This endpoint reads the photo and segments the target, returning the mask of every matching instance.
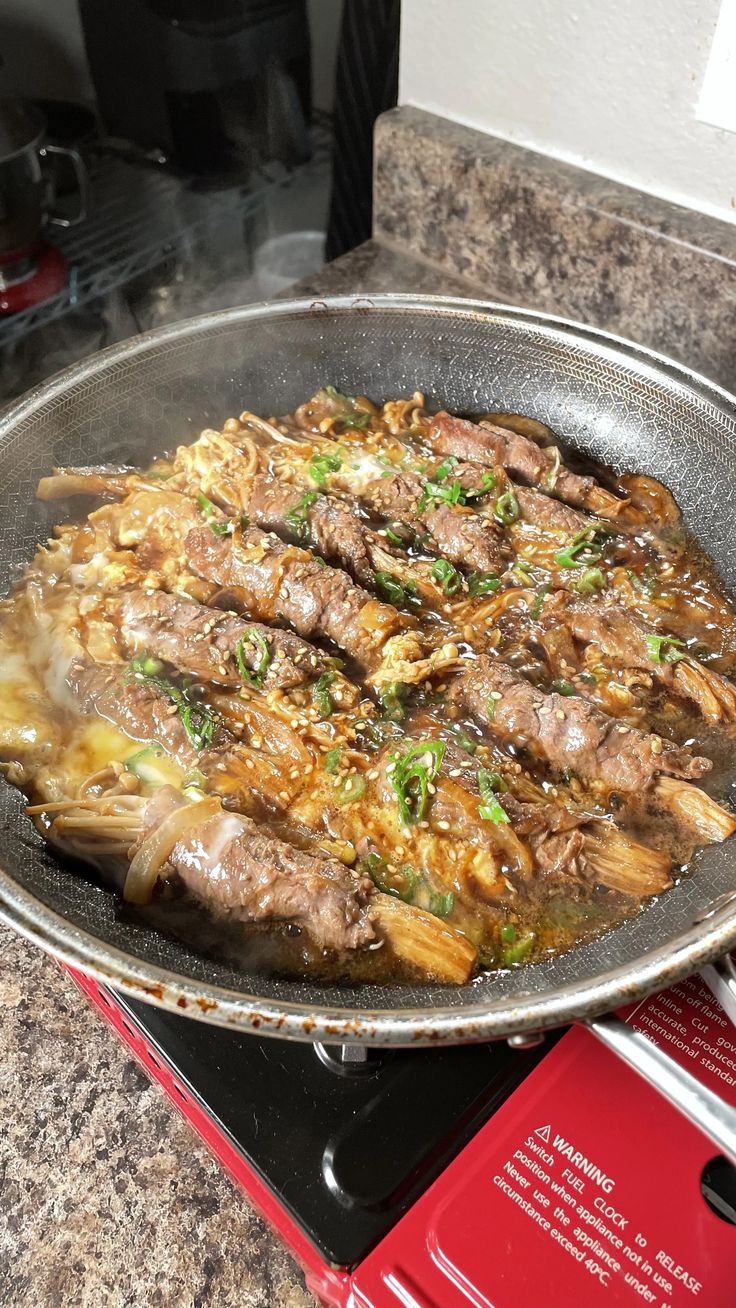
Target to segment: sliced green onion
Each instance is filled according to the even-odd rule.
[[[453,912],[455,897],[453,892],[441,893],[436,891],[426,881],[422,881],[414,894],[413,903],[431,914],[440,918],[446,918]]]
[[[501,583],[496,574],[491,572],[475,572],[470,574],[467,580],[469,595],[474,597],[495,592],[499,587]]]
[[[447,729],[460,746],[468,753],[472,755],[477,751],[479,742],[473,739],[460,724],[454,724]]]
[[[582,594],[589,595],[606,588],[607,582],[605,575],[600,568],[586,568],[579,577],[574,578],[571,584],[573,589]]]
[[[260,688],[263,684],[266,672],[271,660],[269,647],[263,635],[252,627],[246,630],[238,641],[235,650],[235,655],[239,673],[245,683]],[[252,669],[246,664],[244,651],[246,644],[251,642],[257,647],[258,655],[256,666]]]
[[[459,460],[454,456],[450,456],[441,462],[432,474],[429,480],[433,483],[438,485],[445,481],[458,464]]]
[[[568,680],[563,678],[564,679],[558,679],[552,682],[552,690],[561,695],[566,696],[570,696],[575,694],[575,689],[572,683]]]
[[[389,872],[386,861],[377,853],[373,853],[359,861],[359,870],[364,871],[370,876],[379,891],[399,899],[407,903],[413,903],[418,879],[414,869],[409,865],[402,865]]]
[[[326,489],[326,478],[328,474],[339,471],[342,466],[342,458],[336,454],[319,454],[312,457],[308,466],[308,474],[311,480],[321,489]]]
[[[647,564],[640,575],[632,569],[627,570],[629,578],[636,589],[647,598],[650,599],[655,596],[657,583],[656,570],[652,564]]]
[[[356,408],[356,398],[338,392],[334,386],[325,386],[325,391],[330,397],[343,403],[345,410],[345,414],[339,415],[338,419],[346,429],[353,428],[364,430],[369,424],[371,417],[370,412]]]
[[[182,784],[182,791],[188,798],[195,799],[201,798],[202,794],[206,789],[207,783],[207,779],[201,770],[195,768],[188,772],[183,779]]]
[[[552,446],[552,465],[548,472],[544,473],[543,480],[544,484],[548,490],[552,491],[555,489],[561,467],[561,457],[559,448]]]
[[[482,803],[478,809],[479,816],[483,819],[499,824],[510,822],[509,818],[496,796],[496,792],[505,792],[508,788],[500,774],[481,767],[476,775]]]
[[[358,774],[348,776],[342,784],[335,792],[335,797],[340,806],[357,801],[362,797],[366,789],[366,780],[362,775]]]
[[[438,500],[451,505],[465,505],[466,497],[460,482],[456,479],[448,485],[438,485],[430,480],[426,482],[422,495],[417,505],[416,513],[422,514],[430,504],[432,500]]]
[[[310,508],[318,497],[318,493],[314,491],[309,491],[304,493],[300,499],[285,515],[285,520],[293,529],[299,540],[303,542],[308,538],[309,531],[308,514]]]
[[[505,923],[500,930],[500,935],[501,941],[505,944],[514,944],[516,937],[516,926],[512,923]]]
[[[164,752],[160,746],[156,745],[148,745],[136,752],[125,760],[125,768],[140,779],[143,779],[140,769],[140,764],[151,758],[160,757]]]
[[[486,709],[488,721],[492,723],[495,719],[496,710],[498,701],[495,694],[491,693],[487,698],[486,703]]]
[[[338,746],[328,751],[324,759],[324,770],[331,774],[335,774],[338,770],[342,751]]]
[[[385,529],[385,535],[389,542],[394,545],[405,549],[407,545],[407,541],[396,533],[389,525]]]
[[[503,950],[502,959],[504,966],[509,967],[521,962],[526,958],[530,951],[535,939],[535,934],[531,931],[514,943]]]
[[[465,492],[466,499],[468,503],[482,498],[491,492],[495,487],[496,477],[491,471],[486,471],[482,475],[479,487],[467,489]]]
[[[685,658],[685,653],[679,652],[685,647],[683,641],[677,638],[652,634],[646,636],[646,641],[649,658],[659,664],[673,664]]]
[[[564,568],[578,568],[597,563],[601,559],[603,541],[607,535],[611,534],[610,530],[601,524],[594,527],[587,527],[577,534],[569,546],[555,554],[554,559],[557,565]]]
[[[392,758],[395,766],[391,776],[391,784],[397,796],[401,823],[405,826],[414,825],[423,820],[429,797],[429,787],[439,772],[445,752],[445,743],[437,739],[411,745],[402,756],[396,755]]]
[[[416,585],[412,582],[402,583],[394,574],[387,571],[379,571],[374,574],[374,585],[381,598],[397,607],[411,607],[418,602],[417,598]]]
[[[146,653],[142,653],[135,656],[132,660],[130,666],[130,672],[134,680],[152,680],[161,676],[164,670],[164,663],[159,659]]]
[[[186,682],[179,685],[162,674],[164,667],[162,661],[142,652],[132,660],[127,678],[141,684],[149,684],[155,686],[168,696],[171,702],[175,705],[190,744],[199,751],[209,746],[212,741],[217,723],[217,718],[213,711],[203,702],[193,698],[191,684]]]
[[[408,687],[403,683],[396,681],[385,683],[378,694],[383,710],[383,716],[385,720],[395,722],[401,721],[406,717],[405,699]]]
[[[503,526],[509,526],[519,518],[520,512],[518,501],[513,491],[509,490],[501,495],[497,501],[494,510],[494,517],[499,524]]]
[[[536,620],[540,617],[546,595],[550,593],[551,587],[549,584],[544,584],[538,591],[534,602],[530,611],[530,616],[532,620]]]
[[[222,521],[217,518],[217,509],[213,502],[203,493],[199,493],[196,498],[199,506],[207,523],[212,531],[217,536],[222,536],[227,534],[231,534],[234,529],[232,522],[230,520]]]
[[[322,673],[312,689],[312,695],[318,706],[320,713],[323,718],[331,715],[333,711],[333,703],[329,692],[329,688],[334,681],[336,676],[334,671]]]
[[[432,566],[431,571],[432,578],[439,582],[445,595],[452,596],[462,587],[462,576],[450,561],[439,557]]]

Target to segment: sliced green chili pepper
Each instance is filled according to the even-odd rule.
[[[569,680],[563,679],[558,679],[552,682],[552,689],[557,693],[564,696],[570,696],[575,694],[575,689],[573,685]]]
[[[338,746],[328,751],[324,759],[324,770],[329,773],[334,775],[338,770],[342,751]]]

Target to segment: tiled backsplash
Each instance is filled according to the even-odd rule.
[[[648,345],[736,391],[736,227],[670,203],[411,107],[402,107],[380,117],[376,129],[374,235],[381,242],[429,262],[444,273],[463,280],[466,291],[578,320]]]

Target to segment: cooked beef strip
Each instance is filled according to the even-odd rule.
[[[548,531],[560,534],[571,540],[582,532],[602,525],[599,520],[588,516],[543,492],[523,487],[517,487],[516,492],[522,519],[526,522],[539,528],[544,532]]]
[[[194,603],[176,596],[163,593],[134,590],[126,594],[120,607],[121,633],[126,644],[133,652],[146,651],[207,682],[212,681],[224,686],[239,686],[245,681],[239,669],[236,653],[238,649],[245,665],[252,671],[258,666],[262,656],[262,650],[255,640],[243,638],[254,634],[268,645],[270,659],[261,683],[263,690],[288,689],[307,683],[320,675],[330,664],[325,655],[293,633],[249,622],[233,614]]]
[[[437,452],[489,466],[500,464],[524,480],[548,490],[558,498],[576,506],[583,506],[588,493],[595,484],[593,477],[575,475],[561,464],[551,487],[551,475],[554,466],[546,453],[530,439],[509,429],[499,427],[487,421],[477,424],[442,412],[432,417],[429,441]]]
[[[166,860],[192,895],[215,916],[242,923],[287,922],[301,927],[321,949],[348,950],[362,948],[377,938],[369,910],[375,891],[370,879],[353,875],[338,860],[322,852],[308,853],[262,832],[253,821],[241,814],[221,812],[184,834]],[[144,821],[144,835],[150,834],[163,819],[188,801],[172,787],[163,787],[147,804]]]
[[[618,723],[584,700],[555,694],[545,695],[499,660],[481,654],[457,680],[450,693],[474,716],[502,740],[524,748],[560,773],[571,767],[583,780],[603,783],[610,790],[632,791],[645,789],[659,773],[690,779],[700,778],[712,765],[708,759],[692,755],[688,749]]]
[[[605,656],[626,669],[642,669],[661,684],[695,703],[705,715],[715,721],[726,720],[733,721],[736,710],[736,688],[728,678],[688,657],[685,650],[677,650],[683,657],[672,662],[656,660],[647,639],[662,634],[648,629],[632,614],[614,602],[596,605],[558,603],[554,614],[544,617],[558,624],[558,630],[566,630],[582,644],[596,643]]]
[[[304,500],[304,490],[261,474],[254,479],[252,492],[248,504],[248,515],[253,523],[262,529],[284,535],[298,543],[307,544],[326,560],[336,562],[364,586],[372,586],[374,573],[367,547],[367,530],[354,511],[330,497],[319,494],[304,511],[304,537],[290,521],[287,515]]]
[[[306,551],[285,544],[277,537],[254,528],[228,536],[216,536],[206,527],[190,532],[184,544],[189,564],[198,574],[222,587],[256,618],[267,622],[288,623],[304,638],[319,636],[330,640],[365,667],[375,663],[386,640],[408,623],[393,606],[378,601],[353,583],[345,571],[321,565]]]
[[[72,665],[67,676],[67,681],[83,712],[95,712],[135,740],[158,744],[185,768],[192,768],[198,763],[199,755],[190,743],[180,717],[171,713],[171,701],[165,693],[153,684],[125,680],[126,669],[79,662]],[[231,740],[230,734],[220,729],[227,740]]]
[[[420,523],[429,535],[431,548],[454,563],[476,571],[497,571],[503,564],[503,543],[499,532],[492,520],[480,516],[471,509],[431,500],[424,509],[419,509],[425,487],[424,480],[417,474],[410,472],[390,475],[369,484],[361,494],[361,498],[376,515],[386,519],[398,520],[411,526]]]

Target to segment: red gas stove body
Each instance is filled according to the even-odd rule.
[[[492,1097],[466,1115],[470,1141],[457,1148],[445,1168],[405,1205],[398,1218],[353,1266],[339,1266],[307,1236],[292,1203],[276,1196],[268,1178],[196,1089],[173,1045],[150,1033],[146,1007],[116,995],[89,979],[73,973],[77,985],[98,1008],[289,1247],[303,1269],[309,1289],[325,1308],[588,1308],[651,1305],[655,1308],[733,1308],[736,1303],[736,1171],[698,1131],[583,1029],[569,1031],[530,1070],[521,1063],[521,1079],[497,1107]],[[695,977],[641,1003],[623,1016],[729,1102],[736,1103],[736,1040],[733,1027],[702,981]],[[339,1196],[340,1149],[330,1144],[326,1179]],[[429,1065],[414,1083],[414,1113],[424,1112],[421,1085],[433,1072]],[[460,1049],[443,1052],[457,1059],[458,1077],[472,1077],[471,1065]],[[254,1038],[222,1031],[217,1038],[237,1042],[247,1050]],[[381,1144],[368,1116],[364,1131],[379,1154]],[[434,1058],[434,1051],[416,1051],[411,1059]],[[186,1031],[201,1025],[171,1017]],[[380,1207],[380,1187],[366,1206]],[[360,1207],[345,1189],[344,1204]]]

